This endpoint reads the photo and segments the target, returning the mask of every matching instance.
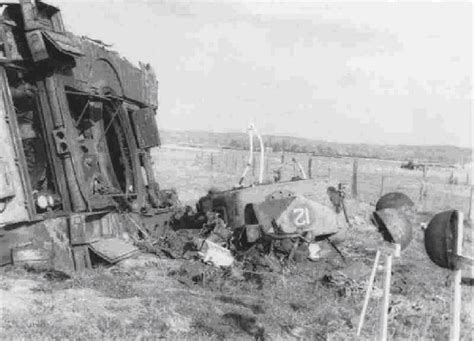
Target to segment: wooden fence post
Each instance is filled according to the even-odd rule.
[[[472,184],[471,186],[470,197],[469,208],[469,212],[468,216],[470,221],[473,222],[474,222],[474,187]]]
[[[419,201],[421,202],[423,209],[424,210],[425,210],[425,206],[426,192],[426,185],[427,171],[426,167],[423,167],[422,180],[419,197]]]
[[[212,172],[214,165],[214,158],[212,152],[210,155],[210,168]]]
[[[358,167],[358,159],[354,159],[353,166],[352,185],[352,196],[355,198],[359,197],[358,196],[358,186],[357,181],[358,181],[357,177]]]
[[[386,176],[382,175],[381,180],[380,196],[380,197],[382,196],[384,192],[384,187],[385,177]]]
[[[271,158],[267,156],[269,155],[266,152],[265,157],[265,174],[268,174],[269,170],[269,163]]]
[[[308,169],[307,173],[308,179],[312,179],[312,159],[313,158],[309,157],[308,162]]]

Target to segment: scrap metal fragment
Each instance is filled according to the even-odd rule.
[[[129,257],[136,253],[139,249],[133,245],[123,240],[116,238],[111,238],[109,239],[103,239],[90,244],[89,245],[90,250],[94,253],[102,258],[108,262],[112,264]]]

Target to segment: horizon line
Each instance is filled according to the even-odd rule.
[[[342,142],[327,140],[318,139],[298,136],[289,135],[284,133],[280,134],[261,134],[262,137],[271,137],[292,138],[311,141],[320,142],[343,145],[364,145],[386,147],[386,146],[415,147],[447,147],[463,149],[468,149],[474,152],[474,145],[466,146],[443,144],[402,144],[378,143],[356,142]],[[198,129],[163,129],[163,128],[159,131],[182,132],[208,133],[223,134],[239,134],[246,135],[246,133],[241,131],[213,131]]]

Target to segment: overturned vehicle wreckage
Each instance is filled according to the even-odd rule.
[[[59,9],[43,2],[25,0],[15,4],[0,4],[0,135],[1,139],[0,160],[0,265],[27,262],[53,262],[55,267],[80,269],[91,265],[91,257],[101,256],[112,262],[135,250],[132,244],[123,243],[123,239],[134,238],[144,226],[159,228],[168,224],[176,198],[174,192],[160,190],[153,173],[150,149],[161,144],[155,119],[158,85],[154,72],[149,65],[141,64],[137,68],[113,51],[107,50],[103,43],[88,38],[75,36],[65,31]]]
[[[260,176],[258,182],[246,186],[242,185],[253,159],[253,147],[252,140],[255,129],[252,125],[249,129],[250,143],[250,151],[249,162],[238,184],[231,189],[222,191],[211,189],[206,196],[200,198],[196,206],[196,213],[184,215],[181,226],[184,228],[192,226],[199,227],[204,222],[203,234],[209,236],[210,229],[205,227],[210,217],[217,218],[220,222],[213,225],[216,233],[210,235],[212,244],[217,234],[223,237],[218,239],[222,245],[226,245],[238,252],[247,250],[258,244],[265,245],[266,253],[280,252],[286,259],[294,259],[298,256],[303,255],[315,260],[319,257],[318,252],[323,244],[338,252],[337,243],[345,239],[349,223],[345,205],[345,186],[341,183],[337,188],[329,187],[327,191],[328,197],[323,198],[322,202],[313,200],[311,190],[314,184],[313,180],[307,179],[303,169],[294,158],[291,162],[298,164],[293,168],[299,170],[300,174],[296,174],[287,181],[283,181],[280,176],[272,182],[263,182],[263,173],[264,148],[262,138],[256,133],[261,144],[260,149],[261,153]],[[229,232],[225,232],[222,226],[226,227]]]
[[[337,187],[329,186],[324,194],[320,188],[315,188],[315,180],[307,179],[303,168],[296,159],[292,159],[294,173],[290,180],[285,181],[281,180],[281,164],[273,173],[278,173],[271,182],[265,182],[263,177],[265,148],[261,137],[252,124],[249,129],[249,160],[237,185],[227,190],[212,189],[197,202],[195,212],[190,206],[174,223],[173,228],[201,228],[200,237],[194,243],[202,258],[216,265],[231,265],[231,253],[238,258],[258,248],[260,255],[275,255],[278,259],[299,261],[304,259],[317,260],[335,252],[344,258],[337,244],[345,240],[352,225],[346,207],[346,186],[340,182]],[[394,192],[386,194],[380,198],[371,217],[372,223],[379,231],[385,242],[400,245],[402,250],[406,248],[412,239],[412,228],[415,211],[413,202],[403,193]],[[253,137],[254,133],[260,142],[260,161],[258,181],[244,185],[247,173],[253,162]]]

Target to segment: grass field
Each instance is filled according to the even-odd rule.
[[[380,160],[358,159],[358,186],[359,198],[362,202],[373,203],[377,201],[381,194],[393,191],[402,191],[413,199],[422,211],[435,212],[448,209],[459,209],[467,214],[469,210],[470,194],[470,181],[469,177],[470,169],[434,168],[428,170],[426,178],[425,195],[423,200],[419,200],[422,181],[422,171],[400,169],[401,162]],[[248,152],[236,150],[200,149],[175,146],[165,146],[159,150],[155,150],[154,156],[155,164],[155,174],[163,188],[173,187],[177,189],[180,197],[184,202],[191,203],[206,192],[210,187],[229,188],[237,183],[248,160]],[[351,185],[352,181],[353,159],[345,158],[312,157],[312,176],[315,180],[332,185],[336,185],[341,182]],[[281,153],[268,153],[265,158],[265,179],[272,180],[272,170],[278,167],[281,163]],[[285,154],[285,162],[295,158],[302,166],[307,174],[309,154]],[[257,166],[254,172],[250,171],[245,183],[250,184],[258,179],[258,173],[259,153],[255,154]],[[283,168],[283,178],[289,179],[294,172],[294,168],[290,165]],[[447,184],[452,173],[458,181],[457,185]],[[384,186],[382,191],[382,177]]]
[[[468,212],[470,188],[459,185],[446,185],[452,170],[433,170],[428,173],[428,192],[424,201],[418,201],[421,177],[420,172],[402,170],[397,163],[359,159],[359,199],[348,199],[348,213],[355,224],[340,247],[344,260],[332,250],[326,260],[284,265],[276,264],[269,270],[230,272],[204,265],[200,261],[160,259],[148,253],[126,260],[113,267],[96,269],[64,277],[51,273],[38,273],[16,268],[2,268],[0,275],[0,339],[36,339],[203,340],[263,340],[377,340],[383,271],[379,269],[361,338],[356,338],[355,333],[364,295],[364,289],[380,237],[368,219],[381,190],[381,178],[385,175],[384,192],[402,190],[412,197],[422,212],[417,217],[416,226],[429,220],[434,213],[442,209],[455,208]],[[449,272],[434,265],[425,254],[422,231],[415,227],[415,238],[399,259],[394,260],[389,321],[389,340],[447,340],[449,335],[451,290],[449,286]],[[225,188],[236,184],[246,161],[246,154],[238,151],[201,150],[172,147],[166,147],[154,153],[156,175],[163,188],[175,187],[183,203],[191,204],[211,187]],[[307,192],[317,198],[323,198],[327,186],[342,182],[350,183],[352,176],[352,159],[313,158],[312,175],[315,183]],[[462,340],[473,340],[474,327],[472,286],[463,286]],[[271,177],[271,169],[280,163],[280,154],[268,155],[269,165],[265,175]],[[308,156],[296,155],[306,170]],[[282,177],[290,177],[294,169],[289,165]],[[467,171],[457,169],[455,175],[462,179]]]

